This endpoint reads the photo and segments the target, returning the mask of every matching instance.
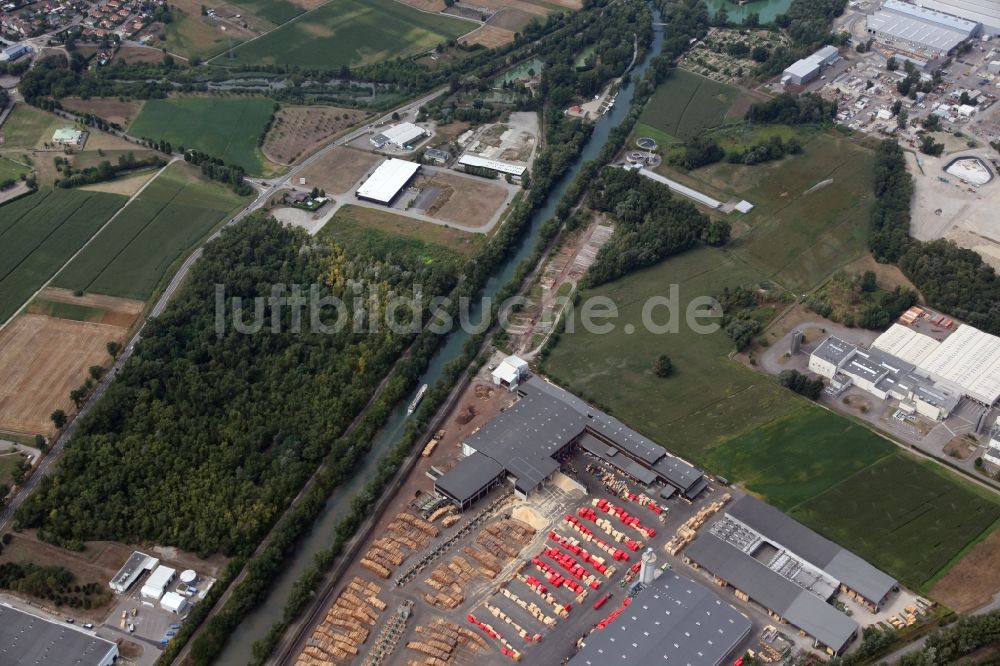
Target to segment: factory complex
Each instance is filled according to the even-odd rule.
[[[924,53],[933,55],[948,54],[964,41],[979,35],[982,27],[980,23],[924,6],[920,6],[901,0],[886,0],[881,8],[868,18],[867,27],[868,33],[883,41],[903,43]]]
[[[381,163],[375,170],[362,184],[356,192],[358,198],[389,206],[392,201],[412,180],[420,170],[420,164],[399,159],[391,158]]]
[[[49,620],[0,603],[0,664],[7,666],[112,666],[119,656],[118,645],[70,624]]]
[[[803,85],[813,80],[819,76],[823,68],[839,60],[839,50],[835,46],[827,45],[807,57],[797,61],[784,70],[781,80],[783,84]]]
[[[686,562],[711,574],[717,584],[734,588],[737,597],[759,605],[780,622],[788,622],[814,638],[832,654],[840,654],[857,637],[859,624],[830,604],[838,593],[843,593],[872,612],[877,612],[897,585],[896,581],[854,554],[826,539],[774,508],[750,496],[745,496],[733,504],[725,514],[692,542],[683,553]]]
[[[649,488],[662,483],[659,496],[666,498],[676,493],[693,500],[708,486],[701,470],[667,453],[664,449],[618,421],[557,386],[537,377],[530,377],[513,385],[518,398],[515,404],[484,425],[462,443],[463,460],[435,481],[435,490],[464,510],[506,479],[512,482],[515,494],[523,498],[536,491],[560,469],[560,460],[578,447],[607,462],[631,478]],[[495,372],[508,373],[508,367],[524,368],[523,361],[515,357],[504,361]]]
[[[404,122],[392,126],[386,129],[370,138],[370,142],[375,148],[380,149],[390,145],[401,150],[409,150],[414,143],[430,135],[428,131],[411,122]]]

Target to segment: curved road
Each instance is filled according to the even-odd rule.
[[[191,253],[180,267],[109,371],[102,379],[76,415],[52,445],[49,452],[38,464],[29,478],[0,513],[0,532],[7,528],[15,513],[22,505],[25,499],[35,488],[42,477],[48,474],[52,463],[58,459],[65,445],[73,436],[79,419],[90,411],[93,405],[102,397],[122,366],[133,354],[137,344],[141,339],[149,318],[159,316],[182,284],[194,264],[202,255],[205,245],[221,234],[222,228],[213,234]],[[226,223],[223,229],[237,223],[251,213],[264,206],[272,194],[288,184],[300,171],[321,159],[334,148],[351,142],[369,132],[370,123],[335,140],[294,167],[285,175],[277,179],[268,179],[266,187],[260,179],[248,179],[258,190],[258,196]],[[412,112],[444,93],[447,88],[442,88],[392,111],[373,122],[389,122],[394,112],[402,116]]]

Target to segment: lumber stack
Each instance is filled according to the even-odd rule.
[[[296,666],[317,666],[321,664],[336,664],[347,663],[359,654],[359,648],[367,640],[371,629],[377,622],[387,604],[376,596],[382,590],[377,584],[355,577],[340,594],[328,610],[323,620],[316,626],[305,647],[296,662]]]

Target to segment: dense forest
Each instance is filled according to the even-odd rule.
[[[876,152],[873,184],[876,200],[872,213],[868,246],[878,261],[895,262],[923,295],[930,305],[990,333],[1000,334],[1000,280],[993,269],[974,251],[957,247],[954,243],[942,239],[924,243],[910,238],[910,202],[913,192],[912,177],[907,173],[903,151],[891,138],[879,145]]]
[[[748,120],[758,123],[769,123],[789,125],[827,123],[832,121],[837,111],[838,106],[836,101],[827,101],[815,93],[806,93],[799,96],[784,93],[770,100],[752,104],[746,114]]]
[[[699,240],[717,245],[725,243],[729,237],[728,223],[721,221],[711,221],[698,211],[692,203],[673,197],[668,187],[642,176],[637,172],[614,168],[606,168],[590,187],[589,204],[593,209],[611,214],[616,222],[614,235],[600,250],[585,279],[585,286],[592,287],[608,282],[643,267],[652,265],[671,255],[693,247]]]
[[[446,262],[425,263],[416,253],[400,251],[383,258],[315,239],[259,216],[239,222],[209,244],[182,291],[164,314],[149,322],[146,336],[100,402],[81,420],[55,474],[45,477],[17,515],[18,528],[39,528],[42,538],[74,548],[87,539],[161,543],[205,554],[220,551],[229,555],[251,551],[400,357],[412,337],[380,327],[376,332],[355,332],[350,325],[335,334],[318,331],[305,308],[296,333],[294,307],[253,306],[254,297],[271,297],[273,285],[302,285],[307,299],[309,285],[320,285],[318,295],[343,298],[348,323],[363,315],[354,299],[356,280],[363,286],[361,308],[378,317],[383,313],[369,301],[369,293],[405,292],[415,283],[423,284],[423,306],[432,295],[447,293],[456,281],[456,268]],[[266,325],[255,335],[235,331],[233,308],[216,309],[216,285],[224,285],[227,297],[243,297],[243,322],[262,317]],[[320,323],[331,324],[338,314],[327,310]]]

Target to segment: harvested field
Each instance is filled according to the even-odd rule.
[[[550,13],[550,9],[539,3],[533,2],[529,0],[476,0],[470,3],[477,7],[482,7],[487,9],[498,10],[504,8],[511,8],[519,10],[535,16],[545,16]]]
[[[171,52],[190,58],[196,56],[205,58],[218,54],[231,46],[256,36],[255,31],[244,29],[233,22],[224,22],[201,15],[201,4],[192,0],[176,0],[170,4],[174,20],[162,28],[149,30],[150,34],[157,35],[166,34],[166,41],[155,40],[153,44],[157,47],[165,47]],[[217,5],[213,5],[217,11],[221,8]]]
[[[318,187],[331,194],[341,194],[347,192],[380,161],[383,157],[364,151],[356,150],[338,145],[321,159],[312,164],[301,172],[300,176],[306,178],[306,187]]]
[[[138,154],[145,152],[142,147],[119,137],[108,133],[97,131],[92,128],[86,128],[88,134],[84,148],[86,153],[96,154],[96,150],[133,152]]]
[[[151,169],[140,174],[120,179],[92,185],[85,186],[78,188],[85,191],[100,192],[129,196],[133,195],[154,176],[157,171],[156,169]]]
[[[275,119],[262,147],[263,152],[267,158],[279,164],[288,165],[336,135],[364,119],[368,114],[364,111],[334,107],[285,106],[276,114]]]
[[[442,220],[474,227],[487,225],[506,200],[508,190],[487,179],[458,176],[450,173],[437,172],[430,177],[420,177],[417,182],[417,187],[437,187],[440,192],[427,214]]]
[[[489,23],[490,26],[515,31],[521,31],[537,14],[529,12],[517,8],[509,7],[503,9],[493,16]]]
[[[929,595],[960,613],[966,613],[991,601],[993,597],[1000,589],[1000,530],[996,530],[985,539],[976,545],[949,571],[930,588]]]
[[[479,45],[489,48],[496,48],[504,45],[513,42],[515,34],[513,31],[490,25],[485,25],[459,40],[464,44],[475,45]]]
[[[143,101],[123,101],[116,98],[97,98],[83,99],[79,97],[64,97],[60,101],[65,108],[78,113],[90,113],[98,116],[111,123],[116,123],[125,127],[137,116],[143,105]],[[162,53],[152,49],[141,49],[145,51],[151,51],[157,55],[158,59],[162,59]],[[133,47],[126,47],[120,51],[129,50]]]
[[[122,62],[128,64],[142,63],[153,64],[160,64],[163,60],[164,54],[158,49],[148,47],[134,46],[126,46],[119,49],[113,58],[111,62]]]
[[[16,319],[0,333],[0,429],[27,434],[54,434],[54,427],[49,417],[54,409],[62,409],[68,413],[74,410],[68,393],[83,383],[91,365],[107,365],[110,360],[106,350],[107,341],[124,341],[127,328],[96,323],[75,321],[27,313]]]
[[[67,319],[100,323],[129,328],[144,308],[144,304],[140,301],[98,294],[85,294],[77,297],[71,290],[47,286],[29,306],[29,312]]]
[[[400,0],[406,4],[423,11],[436,13],[444,10],[448,6],[443,0]]]

